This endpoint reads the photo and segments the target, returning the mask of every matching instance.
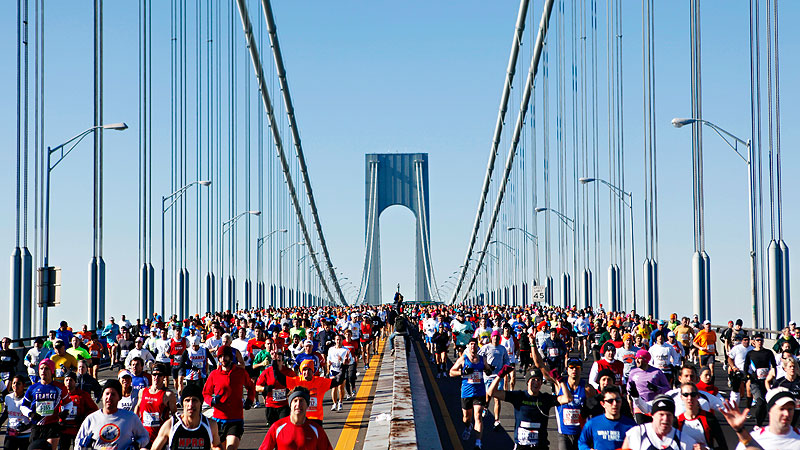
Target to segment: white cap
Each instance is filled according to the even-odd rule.
[[[703,325],[710,324],[711,324],[710,320],[707,319],[703,321]]]

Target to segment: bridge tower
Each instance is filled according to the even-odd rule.
[[[365,261],[361,288],[359,292],[358,303],[382,304],[381,293],[380,242],[380,215],[387,208],[394,205],[402,205],[411,210],[416,218],[415,298],[416,301],[433,300],[439,301],[430,252],[430,236],[428,182],[428,153],[399,154],[365,154],[366,177],[365,216],[366,225],[365,230],[366,246]]]

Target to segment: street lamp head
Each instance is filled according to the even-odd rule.
[[[679,128],[680,128],[686,125],[689,125],[697,121],[697,119],[691,118],[673,118],[671,122],[674,127]]]
[[[247,211],[247,214],[256,215],[254,216],[259,216],[261,215],[261,211],[257,210],[249,210],[251,211]]]
[[[597,180],[595,178],[583,177],[578,179],[581,184],[586,184]]]
[[[112,130],[121,131],[126,130],[128,127],[126,123],[122,122],[118,123],[107,124],[102,126],[103,129],[108,129]]]
[[[535,212],[539,213],[542,212],[546,211],[549,208],[543,207],[537,207],[536,209],[535,207]]]
[[[211,185],[212,183],[212,181],[206,180],[201,180],[203,181],[198,181],[198,184],[206,187]]]

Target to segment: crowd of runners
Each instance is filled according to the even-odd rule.
[[[764,335],[745,331],[741,318],[715,331],[710,322],[673,314],[665,321],[635,314],[588,309],[582,310],[542,306],[505,308],[456,306],[452,308],[431,306],[415,312],[415,319],[439,378],[451,377],[460,379],[463,429],[462,439],[467,442],[475,435],[474,447],[481,450],[484,421],[494,421],[492,429],[501,431],[500,413],[502,401],[512,404],[515,417],[514,441],[517,450],[559,448],[563,450],[664,449],[725,449],[729,448],[800,449],[800,436],[795,429],[800,405],[800,381],[798,377],[799,330],[792,321],[767,349]],[[547,433],[550,410],[554,408],[558,433],[554,440]],[[726,422],[734,429],[739,442],[727,442],[721,424]],[[720,368],[728,380],[720,380],[722,391],[716,386],[715,372]],[[525,381],[523,389],[515,390],[517,374]],[[752,417],[757,425],[749,431],[744,423]],[[587,376],[582,373],[591,361]]]
[[[6,337],[0,350],[0,387],[5,393],[2,421],[6,422],[5,449],[110,449],[237,450],[245,428],[244,410],[263,407],[267,432],[259,449],[332,448],[323,427],[323,401],[330,390],[330,414],[336,414],[355,393],[356,380],[368,367],[381,339],[387,339],[393,355],[395,338],[419,339],[436,371],[438,384],[461,380],[462,438],[481,450],[484,425],[501,432],[500,414],[503,402],[513,406],[515,419],[513,438],[516,449],[717,449],[734,448],[800,449],[800,435],[795,431],[800,395],[797,359],[800,331],[792,321],[768,349],[763,335],[743,330],[741,319],[715,331],[709,322],[673,314],[667,321],[625,313],[551,307],[400,306],[396,304],[377,307],[268,309],[170,319],[122,320],[75,332],[65,321],[45,339],[37,340],[24,358],[27,376],[15,373],[19,358]],[[727,442],[721,427],[726,421],[737,434],[738,442]],[[98,382],[98,368],[110,366],[116,376]],[[549,416],[554,408],[558,433],[548,437]],[[727,374],[727,380],[715,381],[715,369]],[[751,417],[757,427],[744,426]]]
[[[332,400],[331,414],[342,410],[342,403],[355,397],[356,379],[369,368],[370,357],[378,352],[378,341],[394,332],[395,310],[389,306],[369,308],[301,308],[248,311],[163,320],[160,316],[133,323],[123,315],[118,323],[113,317],[92,331],[85,324],[79,332],[64,322],[45,339],[37,339],[24,358],[27,375],[16,373],[20,356],[5,337],[0,352],[0,388],[4,393],[2,422],[7,422],[4,447],[9,450],[110,449],[123,450],[144,448],[182,450],[238,449],[244,430],[244,410],[264,408],[264,418],[257,424],[269,429],[259,449],[332,449],[323,427],[323,400],[329,390]],[[98,382],[100,367],[116,375]]]

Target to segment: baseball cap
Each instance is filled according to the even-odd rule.
[[[703,321],[703,325],[711,324],[710,320],[707,319]]]
[[[309,345],[313,346],[313,341],[309,339],[308,339],[303,342],[303,344],[304,346]]]
[[[668,332],[667,336],[670,337],[675,337],[675,333],[673,331],[669,331],[671,332]]]
[[[578,366],[576,367],[581,367],[582,365],[582,360],[581,360],[577,358],[570,358],[567,362],[567,366],[569,367]]]
[[[774,406],[781,406],[789,402],[796,403],[790,391],[786,388],[782,387],[778,387],[769,391],[766,397],[768,409],[770,409]]]
[[[127,370],[125,369],[118,371],[118,380],[122,380],[125,376],[132,378],[132,374]]]

